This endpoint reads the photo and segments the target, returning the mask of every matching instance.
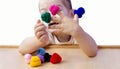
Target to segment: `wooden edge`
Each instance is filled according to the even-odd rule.
[[[19,45],[0,45],[0,48],[19,48]]]
[[[80,48],[78,44],[54,44],[50,45],[44,48]],[[101,49],[120,49],[120,45],[98,45],[98,48]],[[19,45],[0,45],[0,48],[19,48]]]
[[[80,48],[78,44],[56,44],[58,45],[55,44],[53,45],[48,46],[45,48]],[[101,49],[120,49],[120,45],[98,45],[98,48]]]

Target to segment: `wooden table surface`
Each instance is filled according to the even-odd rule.
[[[62,57],[63,61],[61,63],[55,64],[49,63],[51,62],[43,63],[41,66],[37,67],[32,67],[25,63],[25,61],[23,55],[21,55],[18,51],[18,46],[2,46],[1,44],[0,49],[0,69],[120,69],[120,46],[115,46],[111,45],[107,46],[98,46],[99,50],[97,56],[92,58],[86,56],[79,47],[78,45],[52,45],[47,48],[46,49],[47,52],[51,54],[55,52],[59,53]]]

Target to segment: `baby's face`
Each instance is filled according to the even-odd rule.
[[[39,8],[40,14],[42,14],[49,11],[49,7],[54,4],[60,7],[60,12],[61,12],[66,16],[72,18],[73,16],[72,17],[72,12],[70,11],[73,11],[68,8],[66,8],[66,7],[63,3],[62,1],[65,1],[63,0],[40,0],[39,4]],[[49,24],[48,23],[48,28],[49,30],[53,30],[55,26],[56,25],[60,23],[56,22],[53,18]],[[57,33],[53,33],[56,35],[67,35],[61,32]],[[58,18],[60,16],[55,15],[54,17],[56,18],[57,17]],[[52,17],[53,17],[53,16],[52,15]]]

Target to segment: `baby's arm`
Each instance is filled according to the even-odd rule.
[[[97,45],[93,38],[88,34],[79,26],[76,28],[76,30],[72,36],[77,42],[82,50],[89,56],[91,57],[96,56],[97,52]]]
[[[21,44],[20,43],[19,52],[22,54],[31,53],[37,50],[38,48],[46,46],[49,44],[49,39],[48,34],[46,30],[46,26],[42,23],[41,24],[40,20],[38,20],[37,23],[34,28],[35,34],[35,36],[33,37],[29,37],[23,40]]]
[[[78,16],[76,15],[74,16],[73,27],[74,27],[72,33],[70,33],[72,36],[78,43],[80,47],[87,55],[91,57],[96,56],[97,52],[97,48],[98,50],[97,45],[94,39],[88,34],[83,30],[79,24]]]
[[[46,46],[42,43],[34,36],[35,37],[28,37],[22,41],[21,45],[20,43],[19,51],[21,54],[32,53],[38,49],[38,48]]]

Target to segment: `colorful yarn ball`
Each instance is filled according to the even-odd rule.
[[[53,53],[53,54],[50,59],[50,62],[54,64],[59,63],[63,60],[62,59],[60,55],[56,53]]]
[[[49,11],[53,14],[51,15],[56,15],[59,10],[60,10],[59,6],[55,5],[51,5],[49,9]]]
[[[32,56],[30,62],[30,66],[35,67],[40,66],[41,65],[41,61],[39,57],[37,56]]]
[[[46,12],[42,14],[41,17],[41,18],[44,22],[49,23],[51,20],[51,16],[49,12]]]
[[[48,54],[50,53],[46,53],[45,52],[44,57],[45,62],[49,62],[51,57],[52,56]]]
[[[39,54],[37,56],[39,57],[42,63],[45,62],[44,58],[45,57]]]
[[[76,10],[74,10],[74,14],[77,14],[80,19],[85,12],[84,8],[82,7],[81,7]]]
[[[24,55],[25,61],[25,62],[29,64],[30,62],[30,60],[32,56],[31,54],[26,54]]]
[[[38,50],[38,54],[43,55],[46,53],[44,48],[39,48]]]

